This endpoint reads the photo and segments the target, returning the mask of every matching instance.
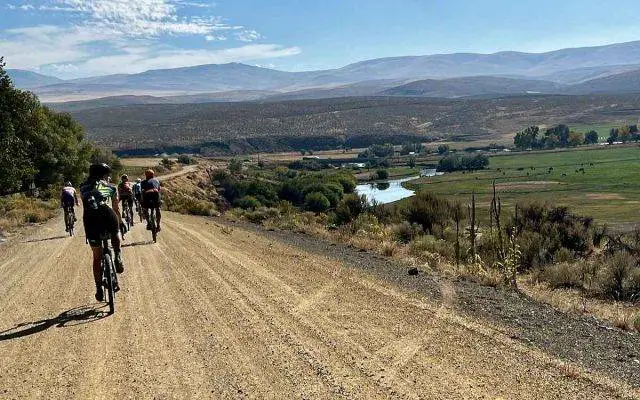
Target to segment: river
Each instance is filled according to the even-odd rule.
[[[365,195],[369,201],[375,200],[379,204],[386,204],[395,202],[414,195],[415,191],[404,188],[402,184],[406,182],[418,179],[421,177],[430,177],[442,175],[434,169],[426,169],[422,171],[420,176],[414,176],[384,181],[378,181],[357,185],[356,192],[360,195]]]

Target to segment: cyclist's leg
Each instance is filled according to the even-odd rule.
[[[156,220],[157,226],[158,231],[160,231],[161,214],[160,207],[156,207],[156,216],[157,222]]]
[[[118,218],[115,212],[111,208],[105,207],[104,225],[103,226],[105,231],[110,234],[112,246],[114,251],[114,260],[117,273],[122,273],[124,270],[124,264],[121,255],[121,242],[119,234],[120,230]]]

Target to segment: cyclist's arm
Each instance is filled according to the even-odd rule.
[[[112,207],[118,218],[119,223],[122,224],[122,218],[121,214],[120,209],[119,199],[117,191],[116,192],[112,198]]]
[[[77,193],[74,189],[74,193],[75,205],[78,206],[79,206],[79,202],[77,194]]]

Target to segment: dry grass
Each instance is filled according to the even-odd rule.
[[[44,201],[33,198],[29,198],[21,194],[0,197],[0,233],[5,232],[11,232],[23,226],[33,224],[42,223],[56,216],[59,210],[59,203],[56,201]]]

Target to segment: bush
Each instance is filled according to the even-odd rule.
[[[393,232],[394,236],[397,241],[405,244],[410,242],[423,233],[419,225],[415,224],[412,224],[407,221],[403,221],[403,222],[393,227]]]
[[[178,163],[186,165],[195,164],[196,162],[196,160],[189,155],[185,154],[178,156],[177,161]]]
[[[376,172],[376,179],[381,180],[385,180],[389,178],[389,174],[387,170],[385,169],[378,169]]]
[[[310,192],[305,197],[305,209],[313,212],[320,213],[328,210],[331,205],[330,201],[327,198],[322,192]]]
[[[441,240],[431,235],[425,235],[419,237],[410,243],[409,253],[414,256],[419,257],[423,257],[429,254],[436,254],[445,259],[450,260],[455,260],[455,249],[453,244],[444,240]]]
[[[563,288],[582,288],[584,281],[584,272],[581,263],[572,263],[564,262],[558,264],[550,265],[545,268],[543,274],[544,279],[549,283],[550,287],[554,289]]]
[[[430,234],[434,234],[434,228],[439,225],[441,233],[449,217],[449,208],[448,204],[445,200],[425,191],[421,191],[416,195],[412,197],[402,212],[409,223],[420,225],[425,232]]]
[[[362,213],[351,223],[350,228],[351,232],[355,234],[360,233],[365,233],[374,234],[378,235],[382,233],[383,229],[377,218],[373,215],[369,213]]]
[[[341,200],[336,208],[333,219],[333,223],[337,225],[343,225],[351,222],[368,209],[368,202],[365,195],[360,196],[353,194],[346,194]]]
[[[619,253],[608,259],[599,273],[596,278],[597,289],[601,295],[617,300],[630,300],[638,298],[640,294],[640,274],[636,265],[636,261],[632,256],[627,253]]]
[[[216,208],[212,202],[178,194],[174,194],[165,196],[165,202],[167,210],[184,214],[204,216],[213,216],[218,214]]]
[[[256,198],[252,196],[248,195],[243,197],[236,201],[235,205],[240,208],[244,209],[245,210],[254,210],[262,206],[261,202]]]
[[[232,174],[236,175],[242,172],[243,166],[243,161],[239,159],[235,158],[229,162],[228,168],[229,170]]]
[[[305,187],[303,190],[305,197],[305,203],[306,201],[306,196],[311,193],[317,192],[323,194],[325,198],[329,201],[329,206],[332,207],[336,207],[340,199],[341,195],[337,193],[337,189],[339,185],[332,185],[320,183],[316,183]],[[326,207],[325,210],[329,208],[329,207]]]
[[[241,215],[245,217],[248,220],[253,223],[262,223],[268,220],[281,217],[280,211],[276,208],[261,207],[254,210],[245,210]]]

